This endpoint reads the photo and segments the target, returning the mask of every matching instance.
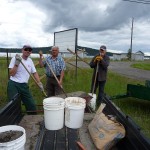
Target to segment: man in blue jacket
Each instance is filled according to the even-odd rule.
[[[92,93],[93,89],[95,94],[96,92],[97,87],[99,87],[99,88],[97,100],[97,105],[98,107],[101,103],[103,98],[104,90],[105,85],[107,77],[107,72],[110,60],[109,56],[106,55],[106,47],[107,46],[104,45],[100,46],[100,48],[99,53],[95,56],[93,58],[91,62],[90,63],[90,67],[93,68],[94,68],[93,77],[92,76],[91,92]],[[96,76],[96,81],[95,79]]]

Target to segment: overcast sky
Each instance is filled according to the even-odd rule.
[[[28,44],[34,47],[39,47],[52,46],[54,42],[54,32],[55,32],[72,28],[78,28],[78,45],[88,47],[99,49],[100,45],[106,44],[108,51],[123,52],[127,52],[130,47],[131,37],[131,21],[134,17],[133,42],[133,52],[141,50],[146,54],[150,53],[150,4],[144,4],[128,2],[121,0],[0,0],[0,47],[7,48],[21,48],[24,44]]]

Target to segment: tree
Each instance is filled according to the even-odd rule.
[[[131,60],[131,49],[129,49],[127,55],[128,59]]]

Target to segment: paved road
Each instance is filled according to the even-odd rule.
[[[111,70],[120,74],[128,77],[131,78],[139,80],[150,80],[150,71],[138,69],[130,67],[130,65],[134,62],[111,62],[109,68]]]
[[[133,79],[142,80],[140,81],[150,80],[150,71],[138,69],[130,67],[131,64],[135,62],[110,62],[109,70],[111,70],[112,71],[120,74]],[[78,67],[85,68],[90,68],[86,63],[79,61],[78,63]],[[75,62],[70,62],[73,63],[75,66]]]

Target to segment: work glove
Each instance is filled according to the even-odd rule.
[[[94,60],[94,62],[98,62],[102,60],[103,58],[100,56],[96,56]]]
[[[17,67],[20,63],[22,59],[23,58],[19,56],[21,55],[16,54],[15,58],[16,60],[15,61],[15,65],[17,65]]]
[[[44,92],[44,88],[42,83],[40,81],[38,84],[42,92],[43,90]]]

